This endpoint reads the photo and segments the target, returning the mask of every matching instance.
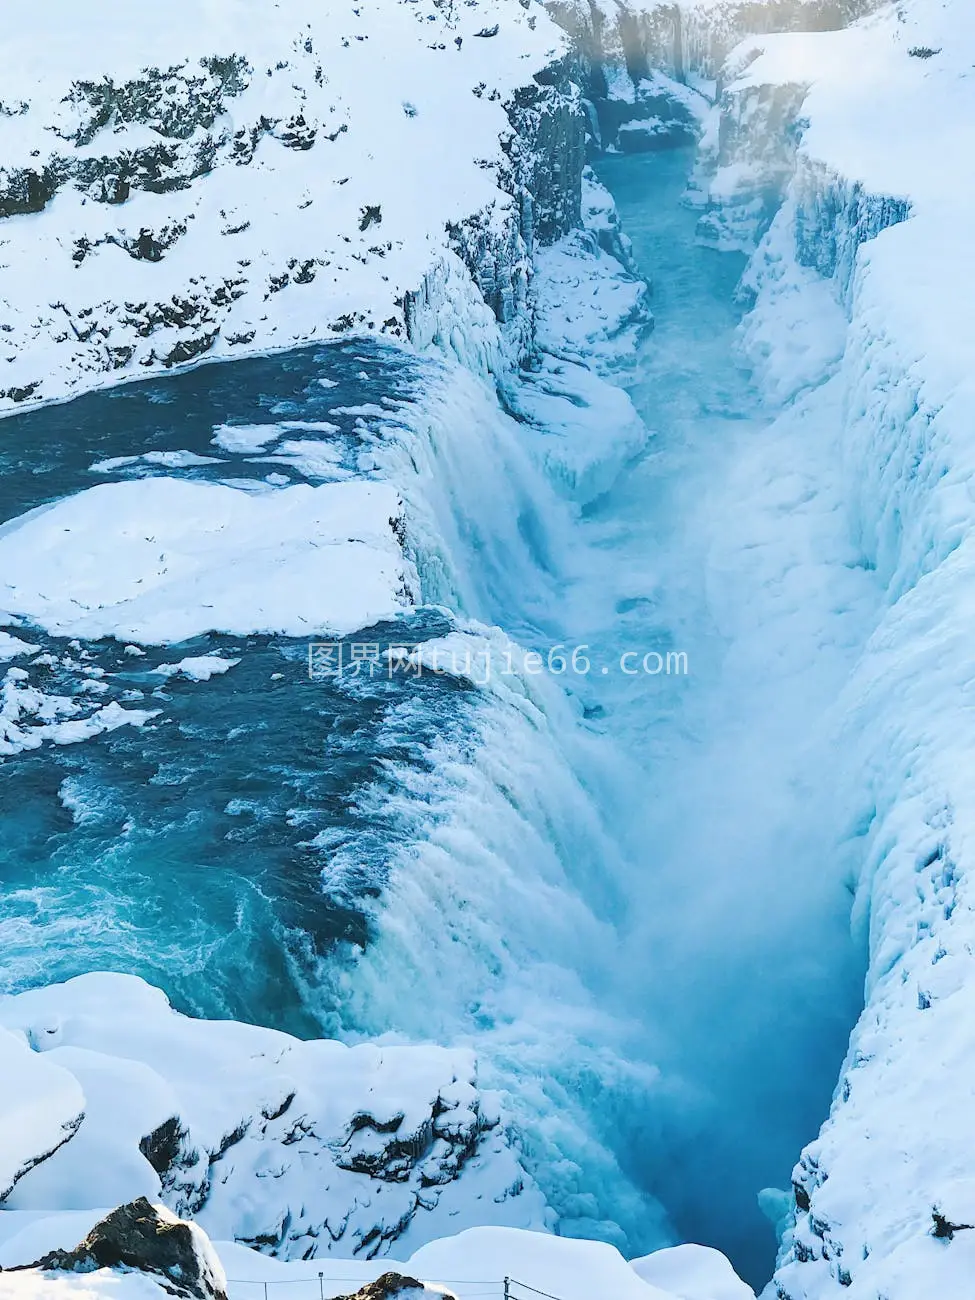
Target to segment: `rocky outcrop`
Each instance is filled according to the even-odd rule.
[[[518,89],[506,108],[512,130],[504,142],[504,161],[499,170],[499,186],[515,200],[508,208],[484,210],[450,227],[451,246],[468,269],[480,293],[509,338],[515,357],[527,356],[533,343],[529,305],[529,286],[535,249],[552,243],[581,224],[582,171],[585,165],[585,119],[578,92],[567,76],[567,66],[559,64],[547,74],[550,84],[534,84]],[[407,330],[414,341],[424,342],[422,330],[415,328],[417,295],[411,295]],[[429,281],[423,291],[429,296],[433,291]]]
[[[703,139],[691,190],[705,209],[697,230],[702,239],[724,249],[755,250],[779,211],[789,191],[796,262],[828,278],[837,278],[841,298],[848,296],[857,248],[889,226],[905,220],[910,210],[907,200],[871,192],[863,182],[838,176],[825,164],[807,155],[800,147],[807,121],[805,107],[811,89],[830,57],[829,38],[816,38],[818,45],[805,45],[795,58],[765,58],[767,42],[757,37],[742,43],[725,66],[727,80]],[[746,277],[744,302],[749,303],[754,266]]]
[[[32,1270],[89,1273],[99,1269],[122,1269],[162,1276],[171,1294],[196,1300],[226,1300],[226,1280],[222,1268],[205,1235],[194,1225],[181,1221],[160,1206],[153,1205],[144,1197],[116,1209],[94,1226],[81,1243],[72,1250],[56,1249],[25,1268]]]
[[[395,1297],[416,1297],[417,1293],[431,1294],[418,1279],[391,1272],[383,1275],[374,1282],[369,1284],[352,1295],[338,1298],[341,1300],[391,1300]],[[438,1294],[446,1295],[447,1293],[438,1291]]]
[[[18,1164],[37,1146],[34,1164],[19,1175],[4,1209],[48,1210],[51,1180],[70,1189],[73,1207],[94,1209],[144,1196],[199,1224],[216,1240],[234,1239],[285,1259],[328,1256],[373,1258],[387,1253],[394,1242],[414,1243],[451,1231],[456,1215],[473,1200],[481,1201],[480,1217],[499,1224],[544,1225],[545,1206],[501,1130],[495,1099],[478,1089],[473,1055],[434,1047],[352,1047],[328,1040],[300,1041],[278,1032],[237,1023],[192,1020],[173,1013],[162,993],[131,977],[95,974],[1,1000],[0,1079],[24,1057],[39,1087],[51,1077],[50,1121],[22,1140]],[[0,1094],[0,1133],[23,1121],[23,1086]],[[68,1141],[51,1150],[62,1115],[85,1114]]]

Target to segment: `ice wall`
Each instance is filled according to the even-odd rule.
[[[741,341],[771,396],[779,401],[833,373],[844,388],[842,461],[851,531],[884,596],[871,635],[837,704],[833,724],[844,845],[857,880],[853,922],[870,947],[865,1009],[852,1037],[829,1117],[794,1173],[794,1215],[785,1223],[779,1267],[768,1294],[791,1300],[846,1296],[905,1300],[924,1294],[967,1296],[975,1260],[975,1182],[969,1157],[974,1135],[968,1078],[974,1057],[972,869],[970,619],[975,600],[972,420],[975,403],[970,317],[975,267],[965,234],[971,208],[970,183],[938,162],[970,153],[975,26],[968,6],[917,0],[834,36],[770,37],[750,43],[726,103],[771,101],[787,87],[805,86],[797,118],[798,155],[783,205],[759,245],[743,287],[754,305]],[[762,156],[762,141],[750,141],[751,157]]]

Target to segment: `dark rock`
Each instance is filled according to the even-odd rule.
[[[337,1298],[340,1300],[388,1300],[392,1297],[406,1295],[412,1291],[423,1291],[423,1284],[417,1279],[390,1271],[352,1295]]]
[[[360,232],[364,232],[372,226],[377,225],[382,223],[382,211],[381,206],[375,205],[367,205],[361,209],[359,228]]]
[[[938,1239],[951,1240],[957,1232],[975,1229],[975,1224],[964,1224],[950,1222],[940,1210],[934,1209],[932,1213],[933,1226],[931,1235]]]
[[[158,1209],[144,1197],[118,1208],[94,1226],[85,1239],[71,1251],[55,1250],[25,1268],[43,1271],[91,1272],[101,1268],[124,1268],[161,1275],[178,1296],[194,1297],[198,1300],[226,1300],[226,1295],[199,1248],[199,1239],[188,1223],[161,1217]]]
[[[156,1172],[161,1175],[167,1173],[174,1165],[181,1154],[186,1134],[178,1116],[172,1116],[151,1133],[141,1139],[139,1146],[142,1153]]]

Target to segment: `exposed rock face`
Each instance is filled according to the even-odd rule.
[[[689,73],[716,81],[727,55],[748,34],[777,32],[836,30],[878,7],[882,0],[726,0],[722,3],[697,3],[693,0],[624,0],[607,4],[603,0],[547,0],[547,6],[554,19],[569,33],[581,56],[591,66],[623,65],[635,82],[657,68],[682,81]]]
[[[86,1273],[105,1268],[122,1268],[162,1275],[175,1295],[204,1300],[226,1300],[226,1281],[221,1267],[204,1234],[193,1225],[181,1221],[160,1207],[154,1206],[144,1197],[119,1207],[96,1225],[79,1245],[71,1250],[55,1250],[27,1267],[41,1271],[70,1271]]]
[[[800,112],[809,86],[795,82],[756,85],[732,80],[722,93],[700,151],[693,183],[707,209],[698,226],[699,237],[721,248],[752,250],[770,225],[783,200],[785,191],[795,172]]]
[[[512,342],[514,355],[523,357],[532,346],[531,318],[528,308],[532,259],[536,246],[550,244],[581,223],[582,172],[585,165],[585,117],[577,90],[568,80],[565,66],[552,68],[553,84],[521,87],[506,107],[512,130],[504,144],[505,161],[499,172],[499,184],[516,202],[505,212],[483,211],[450,228],[451,244],[470,272],[479,291]],[[421,342],[421,336],[413,330],[410,316],[410,338]]]
[[[858,246],[909,215],[909,203],[895,197],[870,193],[862,183],[838,176],[822,163],[805,155],[800,148],[805,122],[804,108],[815,73],[815,60],[807,60],[803,75],[764,75],[762,38],[744,41],[724,66],[727,80],[701,145],[693,186],[706,210],[699,224],[699,237],[720,247],[753,251],[774,221],[788,190],[793,208],[795,255],[798,264],[838,280],[841,297],[847,298]],[[744,301],[748,302],[750,276],[746,276]]]
[[[801,266],[812,268],[825,278],[836,279],[841,297],[848,302],[852,287],[857,251],[862,244],[875,238],[884,230],[907,219],[911,209],[910,201],[896,196],[872,193],[860,182],[839,176],[820,162],[801,156],[792,188],[796,201],[795,232],[796,257]]]

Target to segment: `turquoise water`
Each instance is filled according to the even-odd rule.
[[[48,674],[45,691],[71,696],[83,687],[83,666],[106,672],[104,703],[140,689],[162,716],[142,729],[126,728],[75,746],[49,747],[0,762],[0,986],[8,992],[102,967],[137,974],[166,989],[178,1007],[196,1014],[239,1018],[308,1034],[322,1033],[332,1013],[315,991],[316,973],[335,944],[361,946],[369,934],[363,904],[381,891],[388,845],[357,809],[357,793],[383,781],[384,763],[417,761],[432,736],[464,733],[464,689],[451,679],[371,672],[354,678],[310,679],[305,641],[211,636],[132,660],[114,641],[88,645],[86,662]],[[0,521],[95,483],[150,473],[231,480],[275,473],[282,482],[316,481],[313,475],[271,457],[283,438],[320,439],[353,465],[364,437],[364,417],[341,410],[409,398],[422,368],[399,351],[364,344],[335,346],[205,368],[119,388],[6,420],[0,427]],[[449,620],[433,610],[351,637],[383,645],[420,642],[447,630]],[[154,666],[209,652],[242,659],[232,672],[204,683],[151,677]],[[180,469],[141,464],[92,473],[93,462],[174,449],[219,458],[219,464]],[[260,455],[233,454],[212,446],[213,429],[222,424],[267,425],[273,437]],[[66,642],[33,630],[19,633],[60,658],[70,653]],[[288,420],[331,424],[329,433],[288,430]]]

